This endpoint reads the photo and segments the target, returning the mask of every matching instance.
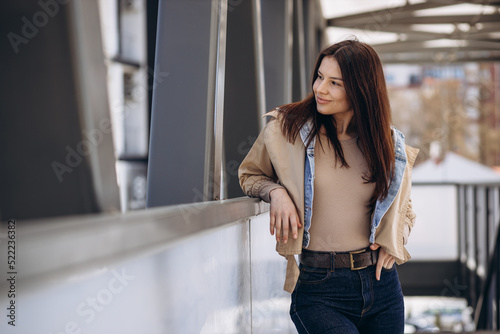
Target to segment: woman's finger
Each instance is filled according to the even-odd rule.
[[[378,281],[380,281],[380,278],[383,265],[383,261],[384,260],[380,259],[380,253],[379,255],[379,261],[377,261],[376,269],[376,273],[375,273],[377,282]]]
[[[381,269],[382,271],[384,256],[385,252],[383,252],[383,249],[380,249],[376,266],[376,273],[375,271],[376,280],[380,281]],[[380,248],[380,245],[376,243],[374,243],[370,245],[370,249],[374,251]]]
[[[283,233],[283,242],[286,243],[287,243],[288,239],[288,236],[290,224],[290,219],[289,217],[285,215],[283,219],[282,225]]]
[[[392,266],[395,260],[394,259],[390,254],[386,253],[384,249],[380,248],[378,259],[376,267],[376,271],[375,275],[377,280],[380,281],[382,269],[383,268],[389,269],[393,267]],[[373,244],[369,247],[372,249],[377,249],[381,246],[377,244]]]
[[[270,218],[270,234],[273,235],[274,235],[275,223],[275,217],[274,213],[271,213]]]
[[[295,239],[297,238],[298,232],[298,227],[299,223],[297,220],[297,219],[296,215],[292,215],[290,218],[290,222],[292,233],[292,238]]]
[[[276,218],[275,224],[276,234],[276,241],[278,242],[280,241],[281,233],[282,223],[282,219],[280,215],[278,214]]]

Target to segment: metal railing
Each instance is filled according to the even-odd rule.
[[[293,325],[288,314],[289,294],[282,290],[287,261],[275,252],[275,241],[269,234],[269,205],[257,199],[238,198],[229,200],[196,203],[157,208],[123,214],[92,215],[30,221],[16,221],[16,273],[0,282],[0,306],[4,309],[13,302],[12,310],[17,332],[29,333],[87,332],[97,334],[114,332],[135,334],[140,332],[157,333],[294,333]],[[0,332],[9,332],[12,327],[3,320],[0,324]],[[3,262],[0,266],[4,273],[10,272]]]
[[[475,309],[474,316],[477,329],[500,329],[500,292],[499,255],[500,241],[499,236],[500,214],[500,185],[491,184],[475,185],[458,185],[459,249],[461,272],[461,287],[465,288],[466,297],[469,304]]]
[[[104,266],[109,266],[163,251],[187,238],[193,237],[220,228],[243,222],[249,218],[268,211],[269,205],[257,199],[243,198],[236,199],[169,206],[121,214],[106,214],[44,219],[18,223],[18,238],[21,243],[20,248],[25,256],[19,261],[21,276],[19,282],[27,289],[43,288],[51,282],[67,281],[77,276],[84,276],[92,272],[98,271]]]
[[[100,320],[108,325],[121,319],[110,310],[117,308],[116,314],[126,315],[135,313],[143,317],[151,317],[151,333],[182,328],[189,325],[204,326],[204,332],[211,333],[208,328],[221,332],[235,332],[227,327],[221,328],[220,318],[232,319],[231,326],[240,332],[267,333],[272,326],[273,332],[288,333],[291,325],[287,312],[289,295],[281,291],[286,263],[274,250],[274,241],[268,234],[268,215],[269,205],[257,199],[238,198],[229,200],[163,207],[124,214],[79,216],[17,223],[18,255],[17,279],[20,295],[19,304],[24,314],[39,313],[44,319],[39,322],[33,321],[31,327],[56,332],[65,326],[65,319],[80,319],[81,328],[91,321],[86,330],[95,333],[106,332],[92,317],[81,318],[81,314],[90,314],[88,301],[102,301],[97,306],[110,308]],[[459,279],[456,286],[474,309],[477,329],[499,329],[499,230],[500,185],[457,185],[458,193],[459,262],[460,270]],[[118,277],[136,277],[123,295],[116,295]],[[164,316],[155,314],[153,310],[135,310],[135,304],[141,306],[150,304],[157,310],[169,310]],[[125,322],[132,332],[141,322]],[[48,309],[40,308],[41,303],[55,307],[53,316]],[[178,308],[195,319],[188,319],[174,310]],[[1,306],[9,301],[4,293],[0,298]],[[0,284],[1,291],[5,291],[7,282],[3,280]],[[65,308],[71,311],[66,317],[60,315]],[[110,303],[114,299],[123,298],[121,303]],[[62,309],[55,308],[56,303],[66,306]],[[276,323],[265,323],[271,319]]]

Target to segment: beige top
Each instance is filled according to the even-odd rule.
[[[322,146],[316,140],[315,153],[315,173],[313,211],[310,232],[310,239],[309,250],[326,251],[350,251],[365,248],[369,246],[371,211],[368,207],[369,202],[375,188],[375,183],[364,183],[363,176],[369,170],[366,161],[357,144],[357,137],[348,140],[340,141],[345,159],[350,168],[341,167],[340,161],[336,163],[334,148],[329,142],[325,134],[319,134]]]

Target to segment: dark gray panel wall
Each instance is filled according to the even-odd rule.
[[[237,176],[237,169],[258,134],[258,105],[256,87],[255,51],[253,40],[253,30],[251,1],[244,1],[228,8],[227,24],[227,40],[225,89],[224,104],[224,134],[227,193],[228,198],[243,196]]]
[[[168,73],[154,89],[152,107],[150,150],[148,174],[148,207],[193,202],[202,200],[204,176],[205,141],[207,106],[208,77],[211,7],[212,1],[188,0],[163,0],[159,5],[157,40],[157,49],[155,71]]]
[[[293,71],[292,101],[299,101],[305,98],[306,92],[305,86],[307,81],[305,73],[305,54],[306,52],[304,42],[304,28],[303,11],[302,0],[294,0],[293,3]]]
[[[285,54],[287,51],[286,46],[285,15],[286,15],[285,4],[286,0],[264,1],[261,1],[262,11],[262,32],[264,57],[266,100],[266,109],[269,111],[280,105],[287,104],[285,91],[286,87],[285,82]]]
[[[317,49],[321,46],[317,39],[317,35],[320,30],[319,26],[321,23],[321,13],[318,2],[314,1],[303,1],[304,36],[305,68],[305,79],[307,80],[306,87],[306,94],[311,91],[311,86],[312,72],[319,50]]]
[[[78,146],[83,140],[78,108],[76,81],[70,50],[71,29],[69,27],[68,5],[60,5],[57,13],[51,17],[44,12],[37,1],[23,0],[1,1],[0,6],[0,50],[0,88],[0,211],[2,219],[14,218],[21,219],[90,213],[98,211],[92,184],[91,170],[85,156],[78,153]],[[66,166],[65,172],[58,177],[52,166],[54,161]],[[14,41],[23,41],[11,43],[7,37],[10,32],[18,36],[10,35]]]

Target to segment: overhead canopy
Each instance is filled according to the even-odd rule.
[[[330,40],[334,42],[353,35],[374,46],[384,63],[434,63],[492,61],[500,61],[500,0],[479,0],[467,1],[455,0],[401,1],[360,0],[355,2],[344,0],[322,0],[323,12],[327,22]]]

